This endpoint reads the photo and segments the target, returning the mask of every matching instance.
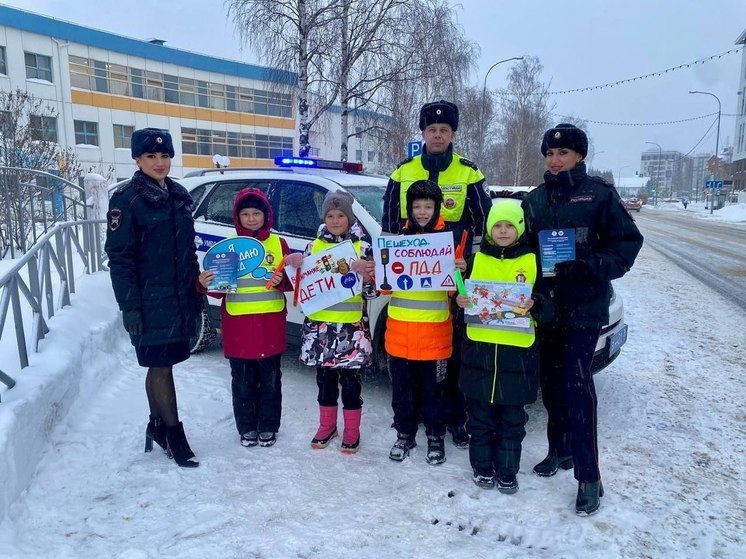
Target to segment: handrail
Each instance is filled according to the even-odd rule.
[[[90,274],[104,269],[104,256],[99,227],[106,220],[83,220],[59,223],[47,232],[7,271],[0,276],[0,341],[2,337],[9,308],[12,308],[20,370],[29,365],[24,317],[30,314],[31,326],[31,351],[38,352],[40,342],[49,331],[48,320],[60,309],[71,304],[70,294],[75,292],[75,280],[76,264],[82,265],[84,273]],[[7,373],[0,370],[0,382],[12,389],[16,381]]]

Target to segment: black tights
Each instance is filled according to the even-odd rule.
[[[145,383],[147,396],[151,415],[155,417],[161,417],[166,426],[174,426],[179,423],[176,394],[174,384],[172,367],[149,367]]]

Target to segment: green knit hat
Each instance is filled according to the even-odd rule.
[[[500,200],[494,203],[488,215],[485,234],[489,241],[494,244],[491,234],[493,227],[500,221],[507,221],[513,225],[516,229],[517,234],[516,239],[520,238],[523,234],[525,230],[524,212],[519,203],[511,200]]]

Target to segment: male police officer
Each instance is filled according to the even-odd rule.
[[[384,197],[382,230],[397,235],[406,221],[406,192],[412,183],[419,180],[428,179],[438,184],[443,194],[441,214],[445,221],[446,229],[453,232],[455,244],[460,242],[463,230],[469,233],[464,257],[470,255],[473,237],[483,235],[487,216],[491,207],[491,201],[484,188],[485,177],[475,164],[452,151],[459,120],[459,111],[455,104],[442,100],[422,105],[419,117],[419,126],[425,142],[422,155],[405,159],[391,175]],[[466,418],[463,398],[458,388],[458,371],[460,359],[460,342],[462,329],[457,319],[454,330],[454,348],[453,355],[448,364],[447,387],[451,408],[450,426],[456,446],[463,448],[468,447],[468,436],[464,428]]]

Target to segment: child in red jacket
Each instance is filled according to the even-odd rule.
[[[257,239],[265,247],[265,257],[262,266],[273,273],[268,291],[265,286],[267,279],[255,279],[249,275],[238,279],[237,293],[207,293],[214,297],[222,298],[221,313],[222,338],[224,353],[231,365],[233,411],[242,446],[273,446],[280,426],[282,400],[281,387],[281,355],[286,349],[286,303],[283,291],[292,290],[290,283],[282,272],[275,271],[284,257],[290,253],[285,240],[270,231],[273,221],[272,209],[263,193],[257,189],[245,189],[238,193],[233,208],[234,224],[238,235]],[[200,273],[199,281],[205,289],[214,275],[211,271]]]

